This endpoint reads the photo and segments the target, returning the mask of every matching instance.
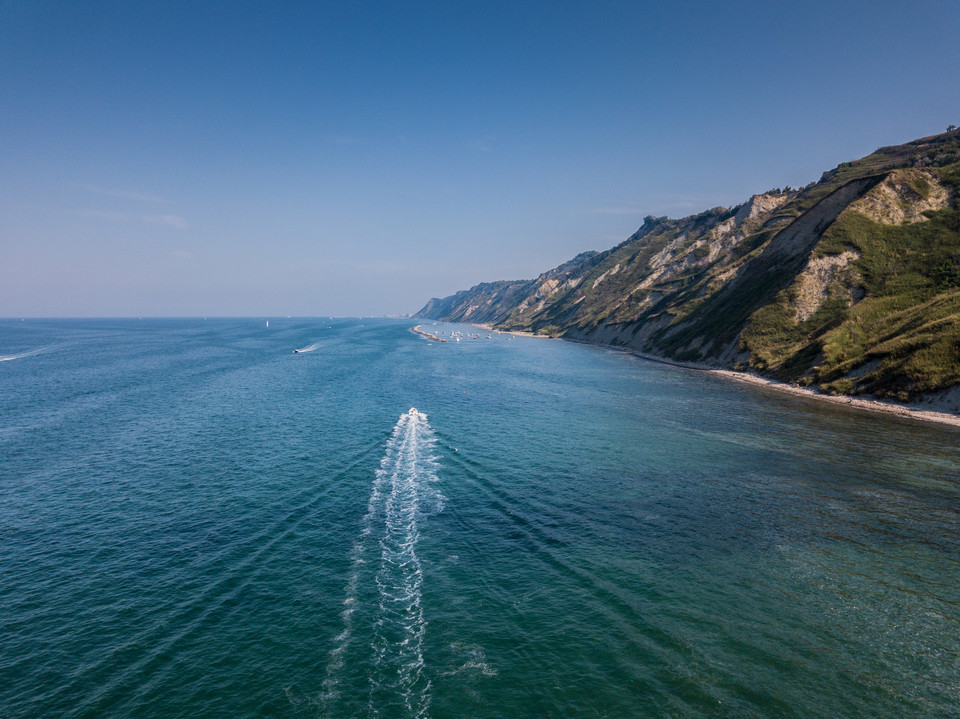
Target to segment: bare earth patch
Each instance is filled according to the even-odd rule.
[[[923,212],[943,209],[950,206],[952,197],[948,189],[941,184],[938,177],[929,170],[905,169],[892,172],[887,178],[851,205],[849,209],[860,213],[881,224],[894,225],[910,224],[928,220]]]
[[[795,318],[797,322],[802,322],[812,317],[828,298],[831,286],[847,272],[851,262],[860,258],[860,253],[852,249],[836,255],[811,258],[798,277],[798,289],[796,299]]]

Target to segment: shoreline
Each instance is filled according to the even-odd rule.
[[[496,329],[490,325],[479,323],[467,323],[471,326],[476,327],[485,331],[522,337],[528,337],[544,339],[562,339],[548,336],[549,335],[539,335],[534,333],[523,331],[518,331],[502,330]]]
[[[618,349],[640,358],[681,368],[704,372],[729,380],[766,388],[775,391],[867,411],[889,414],[920,421],[932,422],[960,427],[960,415],[948,412],[931,409],[920,403],[902,404],[884,400],[842,395],[827,395],[808,387],[803,387],[765,377],[754,373],[714,367],[698,363],[678,361],[638,351],[606,345],[595,345]]]
[[[826,395],[808,387],[803,387],[761,376],[753,373],[720,368],[698,363],[675,360],[627,348],[564,338],[554,338],[529,332],[497,330],[488,325],[472,323],[472,325],[486,330],[519,336],[563,340],[621,351],[646,360],[670,365],[681,368],[709,373],[729,380],[766,388],[775,391],[862,410],[894,415],[915,420],[943,424],[960,427],[960,415],[954,413],[932,409],[920,403],[903,404],[885,400],[841,395]]]
[[[960,427],[960,416],[951,413],[926,408],[920,403],[901,404],[883,400],[841,395],[827,395],[811,389],[773,380],[750,373],[719,369],[709,369],[710,373],[735,381],[768,388],[772,390],[785,393],[869,411],[895,415],[915,420],[945,424]]]
[[[445,343],[448,341],[439,337],[420,329],[423,324],[419,324],[411,328],[411,331],[415,333],[423,336],[433,341],[440,343]]]

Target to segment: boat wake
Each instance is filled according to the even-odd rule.
[[[31,357],[57,350],[62,345],[55,344],[13,354],[5,355],[0,355],[0,362],[4,362]]]
[[[312,352],[318,349],[320,345],[319,341],[305,347],[294,350],[294,353],[307,353]]]
[[[344,691],[345,683],[357,686],[357,676],[350,676],[349,658],[365,647],[371,654],[357,657],[360,663],[373,669],[363,674],[367,692],[365,712],[370,715],[427,716],[431,699],[431,682],[424,670],[423,643],[427,625],[421,602],[423,575],[417,551],[421,516],[442,509],[443,497],[435,488],[437,464],[434,452],[435,438],[424,414],[412,409],[400,417],[392,433],[372,487],[360,533],[351,551],[351,565],[341,615],[344,625],[330,653],[322,698],[324,714],[331,716],[362,714],[355,691]]]

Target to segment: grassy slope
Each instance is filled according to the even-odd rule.
[[[960,211],[956,206],[927,214],[929,220],[905,225],[882,225],[855,211],[845,211],[824,235],[814,254],[822,256],[835,255],[852,248],[861,254],[841,283],[858,284],[865,297],[851,306],[844,291],[837,291],[810,319],[798,323],[793,319],[797,284],[779,293],[775,301],[753,314],[742,344],[751,351],[753,367],[785,380],[822,384],[825,390],[841,394],[869,393],[904,400],[917,394],[939,390],[960,382]],[[960,193],[960,162],[934,170],[957,197]]]
[[[960,218],[956,198],[960,196],[960,131],[881,149],[867,157],[841,165],[804,190],[783,195],[781,205],[739,226],[737,240],[718,242],[723,225],[732,223],[736,209],[717,208],[680,220],[650,217],[634,236],[607,252],[581,256],[531,282],[482,285],[436,303],[424,316],[458,319],[468,310],[503,328],[531,330],[556,336],[601,337],[609,327],[618,332],[615,342],[680,359],[709,361],[738,346],[752,368],[776,378],[821,386],[835,393],[867,393],[901,399],[960,383]],[[884,225],[848,208],[849,203],[898,169],[920,167],[936,174],[954,197],[951,207],[928,213],[928,221],[902,225]],[[809,319],[797,322],[798,276],[810,257],[832,257],[851,250],[860,255],[838,277],[826,300]]]

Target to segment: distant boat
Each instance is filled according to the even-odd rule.
[[[269,328],[269,322],[267,319],[266,324],[266,328]]]

